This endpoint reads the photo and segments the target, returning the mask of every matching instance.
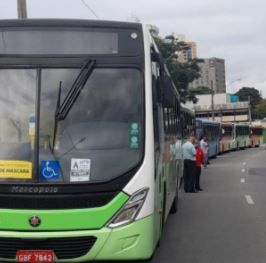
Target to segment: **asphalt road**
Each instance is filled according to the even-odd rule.
[[[197,193],[185,193],[182,189],[179,195],[179,208],[178,213],[174,215],[170,215],[166,224],[160,246],[156,251],[151,263],[262,263],[266,263],[266,151],[263,147],[232,152],[219,156],[215,159],[210,160],[211,164],[207,168],[202,170],[201,185],[204,191]]]
[[[201,180],[201,185],[204,191],[197,193],[185,193],[181,190],[179,202],[179,212],[175,215],[170,215],[164,230],[164,234],[161,243],[154,256],[152,263],[228,263],[266,263],[266,151],[263,147],[225,154],[213,159],[207,169],[203,169]]]

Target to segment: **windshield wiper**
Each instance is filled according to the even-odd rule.
[[[59,84],[58,94],[57,98],[57,102],[55,114],[54,124],[53,139],[51,152],[54,153],[54,150],[56,138],[58,123],[58,121],[56,117],[57,112],[60,106],[61,100],[62,83],[62,81],[60,81]]]
[[[95,60],[88,60],[88,61],[81,69],[71,88],[65,98],[61,105],[57,108],[55,115],[55,118],[57,121],[64,120],[68,114],[78,97],[80,93],[84,87],[88,79],[92,73],[95,66],[96,62]]]
[[[53,153],[54,151],[55,144],[57,131],[58,123],[60,120],[64,120],[74,104],[85,85],[88,79],[92,73],[95,66],[96,62],[95,60],[88,60],[84,66],[81,69],[77,77],[73,83],[71,88],[66,96],[64,100],[61,105],[61,102],[62,81],[60,81],[59,86],[57,101],[57,104],[55,112],[54,125],[53,140],[51,152]]]

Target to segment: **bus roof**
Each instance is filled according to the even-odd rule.
[[[234,123],[228,122],[221,122],[221,127],[233,127],[234,125]]]
[[[32,27],[30,26],[51,27],[57,26],[64,27],[93,27],[98,28],[96,27],[115,28],[125,28],[129,29],[132,28],[136,28],[140,29],[142,28],[142,24],[133,22],[124,22],[114,21],[96,20],[74,19],[3,19],[5,20],[0,20],[0,27],[28,27],[26,26]]]
[[[258,124],[252,124],[251,123],[250,128],[257,128],[261,129],[264,127],[262,125]]]
[[[246,123],[237,123],[234,125],[239,126],[246,127],[250,127],[250,124]]]
[[[220,125],[220,122],[207,119],[200,118],[196,118],[196,121],[201,121],[199,122],[206,123],[216,125]]]

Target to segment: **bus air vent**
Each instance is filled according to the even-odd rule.
[[[57,238],[37,239],[5,238],[0,238],[0,258],[5,259],[16,259],[16,254],[18,250],[53,250],[57,259],[72,259],[76,258],[81,257],[87,254],[96,242],[97,238],[93,236],[87,237],[77,237]]]

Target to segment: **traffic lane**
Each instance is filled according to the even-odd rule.
[[[266,229],[266,223],[262,221],[258,222],[256,214],[254,214],[254,206],[249,205],[246,201],[243,189],[240,180],[242,173],[242,166],[244,162],[254,154],[257,154],[258,149],[248,149],[244,151],[229,153],[230,158],[224,157],[215,160],[211,160],[211,165],[205,170],[203,170],[202,181],[203,192],[192,194],[180,193],[179,213],[174,216],[170,216],[166,225],[160,248],[156,252],[155,256],[152,262],[162,262],[203,263],[246,262],[264,262],[266,257],[266,236],[265,231],[260,231]]]
[[[258,149],[258,154],[252,155],[245,165],[245,171],[243,174],[243,179],[244,177],[246,182],[242,183],[242,188],[243,194],[248,195],[251,197],[254,204],[253,208],[255,217],[258,222],[266,220],[266,211],[265,207],[266,199],[266,161],[265,163],[266,157],[266,152],[264,148]],[[266,229],[261,229],[261,232],[265,232]]]
[[[243,262],[254,262],[259,263],[264,261],[257,261],[255,255],[261,259],[266,258],[264,254],[260,255],[265,249],[264,243],[265,236],[262,234],[254,234],[253,231],[258,227],[250,225],[250,221],[254,222],[254,218],[244,197],[243,184],[239,183],[243,175],[243,164],[258,154],[258,149],[246,149],[246,150],[224,154],[215,159],[210,159],[211,165],[206,169],[202,169],[202,187],[205,191],[194,194],[186,194],[180,191],[179,206],[179,212],[175,215],[170,215],[166,224],[160,246],[156,251],[154,256],[151,262],[157,263],[166,262],[196,263]],[[136,263],[140,261],[130,261]],[[257,235],[261,237],[257,239]]]

